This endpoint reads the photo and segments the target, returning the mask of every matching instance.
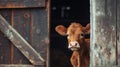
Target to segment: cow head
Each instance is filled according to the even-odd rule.
[[[84,27],[80,24],[75,22],[74,23],[70,23],[72,24],[67,28],[66,27],[62,25],[58,25],[55,29],[60,35],[67,36],[68,42],[68,49],[69,47],[72,51],[76,50],[79,50],[80,48],[80,44],[81,46],[84,40],[84,35],[90,33],[90,24],[87,24],[86,27]]]

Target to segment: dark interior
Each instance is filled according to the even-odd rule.
[[[90,22],[90,4],[89,0],[80,0],[82,1],[78,0],[51,0],[51,13],[50,20],[51,18],[50,25],[50,67],[72,67],[72,66],[70,62],[70,58],[72,53],[72,51],[68,49],[67,40],[68,39],[64,36],[59,35],[55,30],[55,28],[56,26],[61,24],[67,27],[68,27],[71,22],[78,22],[84,26],[88,23]]]

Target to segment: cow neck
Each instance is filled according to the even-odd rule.
[[[85,38],[83,38],[82,41],[83,42],[78,44],[80,44],[80,49],[77,51],[79,51],[81,55],[87,53],[89,51],[87,45],[86,40],[85,42]]]

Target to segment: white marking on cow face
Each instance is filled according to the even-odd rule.
[[[80,44],[76,41],[72,41],[74,42],[70,42],[68,46],[68,48],[72,50],[72,51],[80,49]]]
[[[81,49],[80,48],[80,43],[83,38],[82,33],[83,35],[83,28],[81,24],[76,23],[72,23],[67,29],[67,33],[65,34],[69,35],[67,37],[68,41],[69,45],[68,43],[68,48],[72,50],[72,51],[77,50]]]

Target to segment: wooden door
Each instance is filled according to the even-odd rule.
[[[119,40],[120,36],[120,27],[119,29],[120,25],[120,0],[91,0],[91,27],[92,27],[91,30],[91,52],[90,57],[91,55],[90,61],[91,59],[90,63],[90,67],[120,67],[120,38]]]
[[[0,0],[0,66],[5,67],[13,66],[16,67],[29,67],[27,66],[36,67],[34,66],[44,67],[46,66],[46,62],[48,62],[48,42],[49,44],[48,37],[48,25],[47,16],[48,16],[46,8],[46,1],[44,0]]]

